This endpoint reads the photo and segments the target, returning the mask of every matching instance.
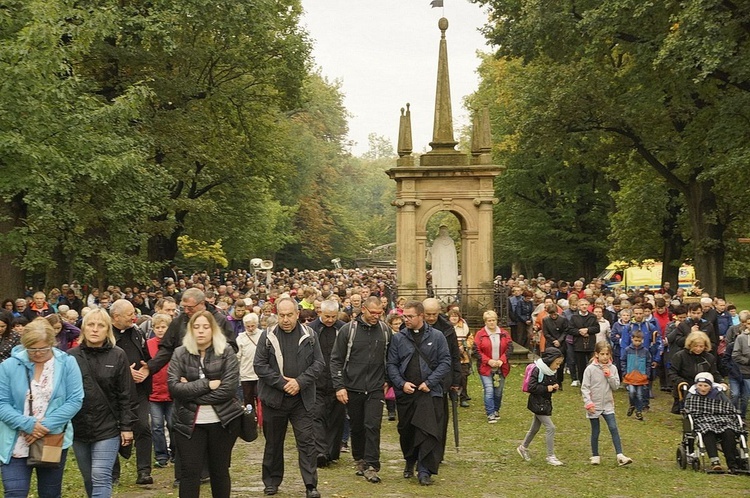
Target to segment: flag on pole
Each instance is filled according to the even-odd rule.
[[[432,8],[439,7],[444,7],[444,0],[432,0],[431,2],[431,6]]]

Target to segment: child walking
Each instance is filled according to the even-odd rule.
[[[607,342],[598,342],[595,347],[594,356],[584,372],[581,387],[581,391],[587,415],[591,425],[591,438],[592,456],[589,461],[593,465],[599,465],[601,462],[598,445],[600,429],[600,417],[604,418],[611,435],[617,456],[618,465],[623,466],[632,463],[632,459],[626,456],[622,452],[621,442],[615,418],[613,391],[619,387],[619,376],[616,368],[612,362],[612,348]]]
[[[626,386],[629,394],[629,408],[626,415],[629,417],[635,412],[636,420],[643,421],[643,416],[642,414],[648,394],[647,388],[653,366],[651,353],[643,344],[644,340],[642,331],[637,329],[632,332],[631,343],[622,353],[621,360],[621,367],[620,371],[623,372],[623,382]]]
[[[556,373],[563,361],[562,351],[554,347],[549,347],[544,350],[541,358],[537,359],[529,377],[528,388],[529,398],[526,406],[534,415],[530,428],[522,444],[517,447],[517,451],[522,458],[528,462],[531,458],[527,449],[543,424],[546,428],[546,437],[547,463],[554,466],[559,466],[564,464],[555,456],[554,447],[555,426],[551,419],[552,409],[552,394],[559,389]]]

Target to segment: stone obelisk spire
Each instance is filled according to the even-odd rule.
[[[421,165],[428,166],[455,166],[469,163],[466,156],[454,148],[458,143],[454,138],[447,49],[447,43],[445,33],[448,28],[448,20],[444,17],[439,20],[438,25],[441,32],[439,51],[433,132],[433,138],[429,145],[432,150],[423,155],[420,160]]]

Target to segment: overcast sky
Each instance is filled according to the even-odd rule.
[[[301,0],[306,13],[303,21],[314,42],[313,59],[330,81],[340,80],[345,98],[345,105],[351,116],[349,120],[349,139],[354,142],[352,153],[360,155],[368,150],[368,134],[373,133],[390,138],[396,150],[400,109],[409,101],[411,108],[414,152],[428,150],[432,135],[439,41],[438,20],[444,15],[450,22],[446,33],[454,124],[455,130],[469,123],[468,113],[462,106],[463,97],[476,90],[478,83],[476,71],[479,63],[476,51],[491,52],[479,30],[488,18],[480,7],[465,0],[444,0],[445,8],[430,8],[430,0]]]

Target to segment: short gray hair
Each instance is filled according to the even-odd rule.
[[[320,306],[321,312],[338,312],[339,310],[339,306],[338,302],[335,301],[330,299],[327,299],[322,301]]]

